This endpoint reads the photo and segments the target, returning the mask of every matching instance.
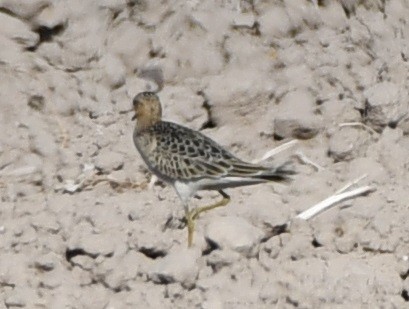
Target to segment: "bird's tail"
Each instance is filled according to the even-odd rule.
[[[263,171],[263,172],[256,176],[253,177],[256,178],[269,181],[282,182],[289,182],[293,179],[292,178],[291,176],[296,174],[296,173],[292,166],[291,162],[287,162],[277,167],[270,170]]]

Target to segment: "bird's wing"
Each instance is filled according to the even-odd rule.
[[[214,141],[200,133],[191,129],[168,122],[162,122],[155,127],[157,139],[156,147],[150,154],[150,163],[162,174],[171,178],[181,180],[188,180],[204,178],[235,177],[251,177],[259,175],[271,170],[265,167],[245,162],[237,158]]]

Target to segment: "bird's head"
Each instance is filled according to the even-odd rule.
[[[162,111],[160,101],[158,96],[153,92],[141,92],[134,97],[133,102],[133,107],[135,114],[132,119],[137,121],[137,126],[141,129],[146,128],[152,125],[161,120],[162,115]]]

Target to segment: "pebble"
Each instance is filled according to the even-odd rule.
[[[6,14],[0,14],[0,23],[2,26],[0,30],[0,33],[9,38],[19,43],[22,47],[27,48],[35,46],[39,40],[39,35],[31,31],[28,25],[16,18]]]
[[[50,213],[43,212],[37,215],[36,215],[31,218],[31,225],[37,230],[35,231],[42,230],[54,234],[58,233],[61,228],[60,224],[58,222],[55,217],[55,216]]]
[[[201,254],[199,250],[194,248],[188,249],[183,248],[172,252],[163,258],[155,261],[147,276],[155,283],[160,284],[165,284],[178,282],[182,284],[183,287],[189,288],[193,287],[199,272],[198,258]]]
[[[106,173],[109,172],[121,169],[124,164],[124,156],[110,149],[105,149],[100,151],[98,155],[96,156],[95,161],[94,163],[96,168]]]
[[[2,0],[0,6],[0,7],[12,12],[13,13],[18,16],[25,19],[29,19],[30,18],[41,11],[46,6],[50,5],[51,1],[49,0],[32,0],[28,1],[20,2],[13,0]]]
[[[10,296],[6,298],[5,302],[4,302],[7,307],[7,308],[14,307],[26,307],[26,304],[25,297],[20,293],[16,291],[14,291]]]
[[[36,15],[34,20],[34,24],[39,27],[39,26],[49,28],[47,29],[52,29],[58,26],[63,26],[67,22],[68,18],[67,14],[67,10],[65,10],[65,4],[56,2],[58,3],[48,6],[42,10],[40,14]]]
[[[137,276],[140,270],[138,266],[140,265],[144,257],[140,253],[133,251],[129,251],[125,256],[118,259],[113,258],[108,260],[111,265],[109,266],[104,280],[107,285],[111,288],[115,290],[125,289],[127,287],[130,280],[134,280]]]
[[[396,84],[391,82],[382,82],[371,87],[364,92],[364,96],[366,100],[365,113],[364,119],[366,124],[372,127],[375,131],[380,132],[387,126],[389,122],[394,120],[404,114],[405,110],[402,110],[403,104],[400,104],[400,90]]]
[[[213,218],[211,222],[207,225],[205,233],[205,238],[214,243],[221,249],[229,249],[240,253],[248,257],[255,256],[258,250],[258,246],[264,234],[260,229],[252,225],[244,219],[239,217],[219,217],[217,218]]]
[[[241,254],[237,252],[227,249],[225,250],[215,250],[208,255],[207,260],[207,264],[212,267],[212,268],[215,272],[219,271],[222,267],[228,266],[239,260],[241,258]]]
[[[309,92],[299,90],[295,92],[287,94],[280,103],[280,106],[275,116],[274,123],[274,135],[281,139],[292,137],[302,139],[310,139],[317,135],[321,129],[320,120],[314,113],[314,104],[312,96]]]
[[[68,250],[72,250],[77,249],[81,249],[86,252],[90,256],[96,257],[100,255],[105,256],[112,255],[115,251],[116,246],[115,237],[110,233],[107,232],[102,234],[81,234],[69,240]]]
[[[279,6],[273,6],[261,14],[260,19],[259,17],[260,29],[262,34],[268,37],[281,37],[287,35],[291,31],[292,27],[289,16],[285,10],[286,9]]]
[[[43,255],[42,255],[37,258],[36,259],[34,263],[35,267],[40,270],[46,271],[50,271],[54,269],[56,264],[56,258],[57,258],[55,254],[51,252],[48,253]]]
[[[100,60],[100,64],[104,72],[104,78],[108,86],[113,89],[120,87],[124,84],[126,80],[125,78],[126,68],[123,63],[121,59],[112,53],[108,53],[103,56]]]
[[[329,142],[328,155],[336,161],[349,161],[355,158],[359,157],[363,155],[370,140],[369,134],[364,130],[359,128],[347,127],[342,128],[338,128],[331,136]]]

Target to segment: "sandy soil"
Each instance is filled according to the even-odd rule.
[[[407,308],[409,299],[409,172],[409,94],[408,90],[409,48],[409,2],[404,0],[332,1],[281,0],[201,1],[72,0],[68,1],[34,0],[29,1],[1,0],[0,9],[0,308],[314,308]],[[173,189],[158,183],[150,188],[145,185],[151,178],[132,143],[131,99],[139,91],[159,89],[166,119],[200,130],[244,159],[252,160],[293,138],[299,139],[298,146],[278,155],[275,161],[282,161],[299,151],[323,168],[319,170],[300,162],[296,164],[298,174],[290,185],[269,184],[229,190],[232,200],[229,206],[203,215],[198,221],[194,248],[186,250],[186,233],[179,219],[184,213]],[[361,183],[377,186],[377,192],[345,203],[308,222],[295,222],[288,233],[266,239],[267,225],[281,224],[335,192],[347,183],[365,173],[369,176]],[[215,199],[215,194],[205,194],[192,205],[203,205]],[[355,126],[339,126],[351,122],[366,124]]]

